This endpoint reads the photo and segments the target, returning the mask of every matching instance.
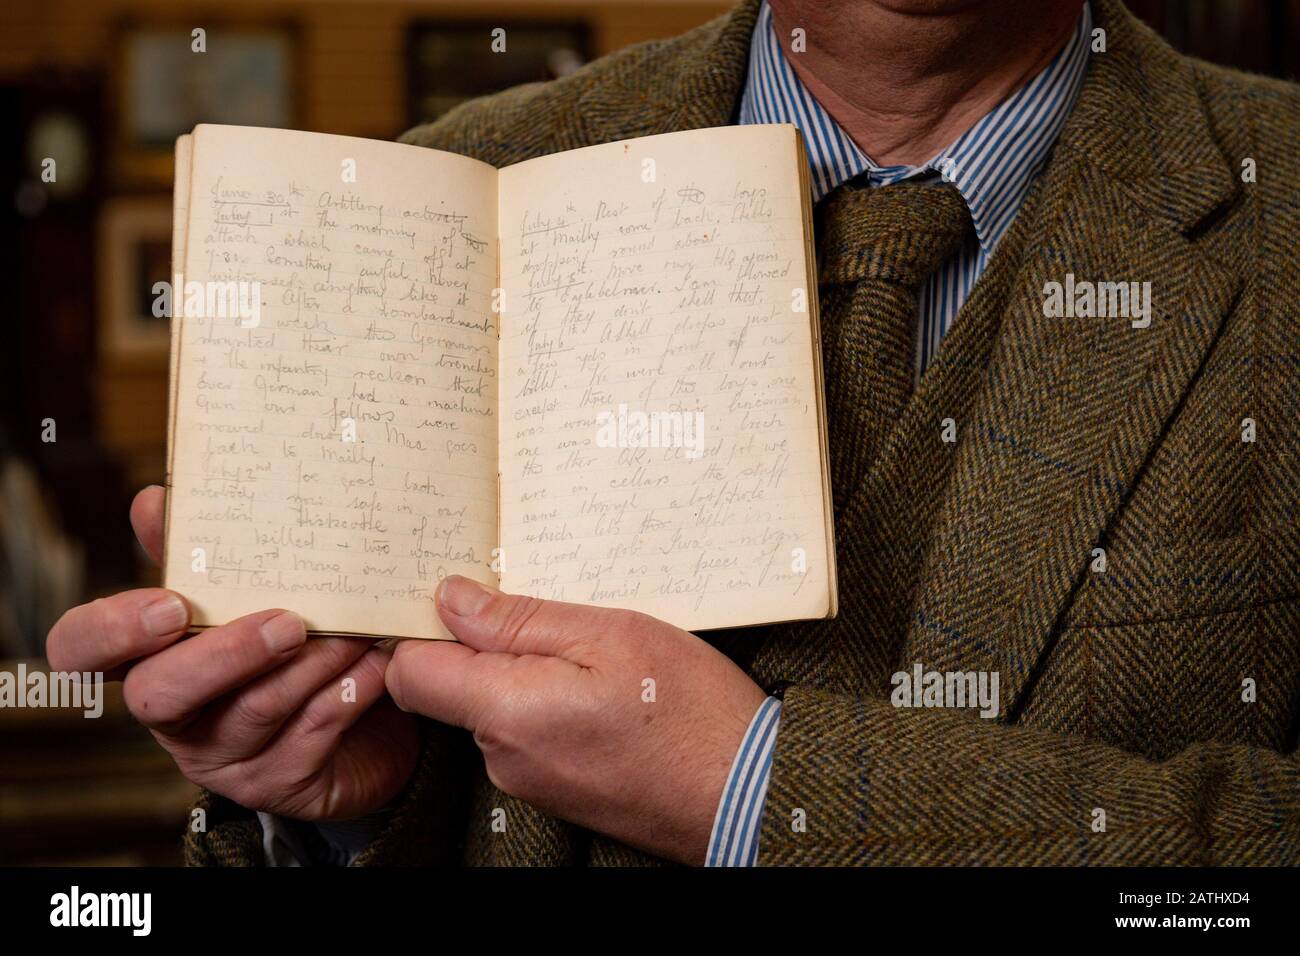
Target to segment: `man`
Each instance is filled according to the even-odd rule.
[[[563,80],[480,99],[405,137],[410,142],[474,155],[497,166],[590,143],[732,122],[794,122],[806,132],[813,172],[841,601],[838,619],[697,637],[640,615],[505,596],[453,577],[438,589],[438,612],[461,643],[403,643],[391,657],[358,641],[306,638],[293,614],[266,611],[180,642],[189,618],[183,601],[153,588],[71,610],[49,636],[53,667],[124,674],[127,703],[204,791],[205,830],[187,836],[191,863],[344,862],[843,864],[1276,864],[1300,862],[1300,474],[1300,342],[1296,180],[1300,91],[1179,57],[1112,0],[916,0],[749,3],[677,40],[628,48]],[[162,492],[140,495],[132,516],[146,549],[159,551]],[[952,674],[997,692],[984,717],[949,700]],[[643,677],[655,677],[659,701],[648,711],[639,696]],[[339,700],[341,677],[357,678],[357,704]]]

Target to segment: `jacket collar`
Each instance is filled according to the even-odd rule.
[[[1093,0],[1098,28],[1105,32],[1106,51],[1092,56],[1085,86],[1062,136],[1061,148],[1079,153],[1131,195],[1149,217],[1164,220],[1179,231],[1188,232],[1235,196],[1238,182],[1213,138],[1191,64],[1128,12],[1118,0]]]
[[[679,37],[643,47],[621,81],[596,83],[580,102],[579,113],[587,127],[591,143],[595,143],[683,130],[730,125],[737,112],[746,74],[751,38],[761,0],[746,0],[731,11]]]

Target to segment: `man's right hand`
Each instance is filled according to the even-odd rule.
[[[389,654],[363,639],[320,638],[307,641],[302,620],[288,611],[266,610],[187,636],[189,607],[174,591],[152,588],[125,592],[68,610],[47,637],[47,657],[53,671],[103,672],[107,680],[124,680],[124,698],[130,712],[153,733],[188,779],[247,808],[305,820],[352,819],[381,808],[402,789],[414,769],[420,744],[413,717],[398,710],[384,690]],[[164,490],[155,486],[139,492],[131,508],[131,522],[144,549],[158,563],[162,551]],[[345,694],[343,680],[355,679],[355,693]]]

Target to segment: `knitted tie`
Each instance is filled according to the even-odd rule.
[[[864,479],[911,395],[914,379],[918,295],[922,283],[956,252],[973,228],[968,208],[954,185],[905,181],[881,187],[859,188],[850,182],[833,193],[818,206],[819,278],[823,296],[822,323],[833,493],[837,516]]]

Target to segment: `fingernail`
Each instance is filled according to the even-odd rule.
[[[301,619],[291,612],[282,612],[264,621],[260,629],[262,637],[272,652],[278,654],[284,654],[303,644],[306,639],[305,627]]]
[[[175,633],[184,628],[188,620],[188,614],[184,603],[178,596],[169,594],[145,606],[141,612],[142,624],[151,636],[160,637]]]
[[[440,606],[453,614],[463,617],[473,616],[489,601],[492,595],[489,591],[473,580],[459,575],[453,575],[444,579],[439,586],[437,593],[437,600]]]

